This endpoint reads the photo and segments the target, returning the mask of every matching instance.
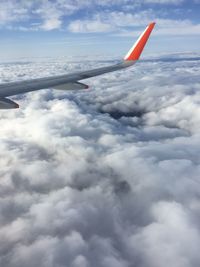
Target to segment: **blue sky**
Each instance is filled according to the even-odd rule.
[[[199,17],[200,7],[200,0],[194,0],[189,1],[183,0],[117,0],[113,1],[107,0],[56,0],[52,1],[44,0],[27,1],[23,0],[12,0],[6,1],[2,0],[0,8],[0,31],[1,36],[0,45],[0,59],[12,59],[24,57],[55,57],[68,56],[66,57],[87,55],[108,55],[121,57],[133,43],[138,35],[150,21],[156,21],[157,23],[154,33],[144,53],[144,57],[150,54],[163,53],[192,52],[198,52],[200,40],[200,21]]]

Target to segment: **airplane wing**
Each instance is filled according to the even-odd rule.
[[[97,68],[92,70],[82,71],[70,74],[62,75],[58,76],[35,79],[6,83],[0,84],[0,109],[6,109],[17,108],[20,106],[13,101],[7,98],[7,97],[15,95],[29,92],[47,88],[52,88],[64,90],[72,90],[85,89],[89,87],[85,84],[78,82],[81,80],[96,76],[107,73],[123,69],[131,66],[136,63],[139,58],[148,39],[155,25],[154,21],[153,23],[150,23],[124,58],[120,63],[113,65],[105,67]]]

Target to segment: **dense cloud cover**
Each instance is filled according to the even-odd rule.
[[[144,61],[125,71],[116,72],[88,80],[91,89],[77,92],[63,92],[54,90],[45,90],[11,98],[20,103],[20,110],[0,111],[0,184],[0,266],[5,267],[65,267],[166,267],[170,266],[183,267],[198,267],[200,263],[200,201],[200,156],[200,58],[195,55],[177,55],[169,59],[165,58],[149,61]],[[62,73],[69,71],[90,68],[94,63],[90,61],[65,63],[64,61],[53,61],[49,63],[29,62],[18,62],[0,65],[1,82]],[[98,61],[99,66],[110,63]]]

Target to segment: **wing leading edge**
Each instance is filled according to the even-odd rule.
[[[78,72],[70,74],[56,76],[29,80],[8,83],[0,84],[0,108],[6,108],[7,104],[12,100],[7,99],[6,97],[10,96],[29,92],[47,88],[55,88],[64,90],[83,89],[88,87],[83,84],[80,86],[81,83],[78,83],[78,81],[96,76],[115,71],[123,69],[131,66],[136,63],[139,58],[150,35],[156,23],[150,23],[145,30],[140,36],[136,42],[125,57],[124,60],[117,64],[105,67],[98,68],[91,70]],[[18,106],[15,102],[16,105],[13,104],[13,108],[18,108]]]

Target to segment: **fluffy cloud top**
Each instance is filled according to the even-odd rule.
[[[200,109],[199,105],[200,97],[199,88],[200,63],[198,55],[184,55],[139,63],[128,70],[106,75],[86,81],[90,86],[91,90],[76,92],[65,92],[45,90],[14,98],[22,107],[17,111],[1,111],[0,170],[0,266],[8,267],[39,266],[77,267],[81,266],[116,267],[157,267],[176,266],[180,267],[199,266],[200,226],[199,183],[200,163],[199,158],[200,142]],[[9,64],[1,64],[1,81],[22,79],[66,72],[66,63],[59,61],[44,64],[28,62]],[[68,70],[90,68],[91,61],[71,63],[67,65]],[[99,61],[99,66],[108,63]]]

